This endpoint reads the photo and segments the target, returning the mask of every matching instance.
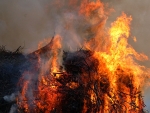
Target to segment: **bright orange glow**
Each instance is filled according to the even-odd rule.
[[[128,39],[130,36],[130,24],[132,19],[131,16],[129,18],[125,13],[121,13],[123,14],[119,17],[118,17],[116,21],[112,23],[111,27],[108,31],[109,36],[109,40],[107,41],[110,41],[107,49],[106,52],[104,52],[98,51],[94,53],[94,57],[99,60],[99,61],[101,65],[99,65],[99,73],[101,76],[101,73],[106,73],[106,77],[108,77],[110,84],[111,92],[108,94],[112,96],[110,97],[114,97],[121,101],[120,99],[121,99],[117,93],[119,91],[129,95],[124,100],[128,102],[123,104],[127,107],[127,113],[130,113],[131,108],[129,103],[133,102],[132,101],[132,99],[136,99],[137,105],[141,105],[139,103],[142,101],[137,97],[133,97],[130,95],[131,91],[130,87],[126,85],[132,80],[134,88],[132,89],[133,91],[133,96],[142,86],[142,82],[144,85],[144,80],[148,74],[147,72],[144,72],[143,67],[139,65],[135,62],[135,58],[138,60],[148,60],[148,58],[146,55],[137,53],[128,43]],[[115,101],[111,98],[108,98],[111,96],[105,96],[105,106],[104,111],[106,112],[110,105],[110,100],[113,104],[114,102]],[[92,47],[94,43],[93,43],[90,41],[87,46],[87,43],[84,45],[89,48],[88,49],[92,48]],[[91,94],[92,100],[94,99],[92,92]],[[132,110],[133,113],[136,113],[137,108],[136,110]],[[144,76],[145,74],[145,78]]]
[[[87,17],[91,15],[94,11],[100,9],[98,8],[103,8],[103,4],[100,0],[96,0],[96,2],[90,2],[87,0],[83,0],[83,1],[81,5],[80,12],[81,14],[85,14],[86,17],[87,15]]]
[[[143,107],[143,101],[141,95],[142,94],[141,90],[145,83],[146,78],[149,76],[147,68],[138,64],[137,61],[148,60],[147,56],[141,53],[136,52],[132,46],[127,42],[130,37],[130,29],[132,18],[131,16],[127,16],[124,12],[115,20],[117,21],[112,22],[111,27],[108,29],[105,28],[105,23],[107,19],[104,8],[104,4],[99,0],[94,1],[96,2],[91,2],[88,0],[84,0],[81,4],[79,12],[81,17],[81,13],[85,17],[92,27],[87,30],[87,32],[92,32],[94,35],[84,42],[83,47],[89,51],[87,52],[91,52],[88,58],[82,56],[87,54],[82,54],[79,56],[85,58],[84,62],[88,68],[87,71],[84,67],[80,66],[81,70],[80,74],[73,68],[75,70],[73,74],[66,69],[66,72],[61,72],[59,58],[63,56],[60,55],[60,49],[63,49],[61,42],[62,38],[58,35],[55,36],[53,40],[52,46],[49,47],[48,53],[41,54],[39,53],[35,53],[38,57],[38,65],[40,68],[34,73],[38,73],[37,77],[37,81],[35,86],[37,89],[37,91],[30,89],[31,81],[36,79],[30,79],[33,77],[29,77],[27,80],[24,76],[21,78],[25,79],[23,83],[23,87],[21,91],[20,98],[18,99],[18,103],[21,108],[25,109],[24,111],[28,113],[32,111],[38,113],[42,111],[48,113],[56,108],[57,108],[61,111],[59,107],[60,101],[63,97],[64,93],[59,93],[59,88],[65,87],[67,90],[72,91],[81,88],[86,95],[83,99],[83,106],[82,113],[87,113],[90,105],[94,106],[90,112],[95,113],[95,109],[101,113],[142,113]],[[32,92],[33,100],[30,100],[28,92],[29,90]],[[72,0],[68,4],[78,4],[77,0],[75,2]],[[71,61],[71,66],[74,66],[79,63]],[[96,66],[95,69],[89,69],[89,65]],[[40,43],[38,48],[42,48],[42,43]],[[70,59],[74,54],[73,52],[69,57]],[[136,38],[134,36],[133,40],[136,42]],[[96,18],[92,18],[93,15],[99,15],[94,17]],[[80,55],[80,51],[75,53],[75,55],[79,53]],[[81,80],[76,80],[78,76]],[[63,80],[59,80],[62,76]],[[71,76],[73,79],[70,80]],[[33,105],[33,108],[30,106]],[[70,68],[70,64],[68,67]]]
[[[51,59],[48,60],[45,64],[40,71],[41,71],[41,75],[39,76],[39,80],[40,82],[38,88],[39,92],[38,95],[37,95],[40,100],[41,101],[36,102],[37,107],[42,110],[46,109],[45,113],[46,112],[47,113],[52,110],[56,106],[57,102],[56,102],[59,96],[59,94],[57,92],[57,85],[55,84],[59,84],[57,82],[52,80],[53,77],[54,79],[53,72],[57,72],[59,68],[58,59],[59,51],[61,47],[61,37],[58,35],[56,35],[53,40],[53,45],[50,49],[50,51],[49,55],[51,55]],[[46,71],[49,71],[49,75],[46,74]],[[42,61],[41,63],[43,64]],[[45,105],[46,103],[46,107]]]
[[[35,112],[39,112],[39,110],[43,110],[47,113],[52,110],[56,106],[57,102],[56,102],[60,94],[57,93],[57,89],[58,83],[55,81],[52,80],[56,77],[53,74],[53,72],[57,72],[59,70],[58,57],[61,46],[61,37],[58,35],[56,35],[53,40],[52,44],[54,45],[50,46],[48,53],[47,52],[46,56],[41,56],[40,53],[41,51],[35,54],[38,56],[38,65],[40,65],[39,75],[36,77],[35,75],[35,79],[38,79],[39,83],[38,84],[38,90],[36,91],[35,92],[33,87],[33,90],[30,85],[34,85],[30,83],[32,83],[32,77],[30,74],[24,73],[24,75],[20,82],[24,82],[23,85],[22,91],[21,92],[19,100],[18,98],[18,103],[21,108],[24,108],[24,111],[28,113],[32,112],[31,111]],[[29,100],[31,99],[27,96],[31,96],[35,96],[34,100]],[[39,45],[39,48],[41,48],[43,43],[42,41]],[[35,108],[35,106],[31,108],[31,104],[35,104],[36,106]],[[46,59],[47,57],[52,57],[47,61]],[[26,79],[27,78],[23,77],[27,75],[29,76],[26,81]],[[28,94],[29,89],[31,94]],[[44,44],[46,41],[45,39]],[[35,99],[38,98],[38,100]],[[31,102],[30,104],[28,103]],[[36,85],[35,87],[37,87]]]

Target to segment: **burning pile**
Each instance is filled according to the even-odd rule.
[[[48,113],[46,112],[67,113],[81,113],[79,112],[88,113],[108,113],[112,112],[123,113],[125,112],[130,113],[143,113],[145,105],[144,104],[141,91],[142,84],[147,74],[146,70],[135,62],[134,57],[138,60],[147,59],[147,57],[143,54],[138,54],[127,42],[129,35],[131,17],[127,17],[124,13],[112,25],[109,31],[110,35],[110,44],[107,48],[107,52],[93,50],[93,40],[86,43],[85,46],[88,49],[81,49],[77,51],[73,52],[63,52],[63,66],[59,66],[57,61],[59,57],[59,53],[61,46],[60,42],[62,37],[58,36],[55,36],[48,45],[34,52],[38,62],[35,67],[36,71],[31,71],[27,73],[23,77],[23,82],[21,94],[18,99],[19,112],[41,112]],[[38,78],[35,80],[35,73],[37,73]],[[26,79],[26,75],[29,77]]]
[[[110,29],[104,29],[105,17],[101,17],[105,12],[103,12],[104,8],[104,4],[98,0],[95,2],[88,2],[87,1],[81,5],[80,14],[85,16],[88,20],[92,14],[94,17],[96,13],[102,20],[98,25],[91,28],[87,31],[95,33],[92,38],[85,41],[82,48],[76,51],[72,52],[61,52],[62,46],[61,42],[62,38],[58,35],[52,38],[51,42],[49,44],[42,48],[41,47],[36,51],[32,53],[27,56],[31,65],[23,74],[20,80],[19,85],[20,89],[17,98],[17,111],[21,113],[23,112],[28,113],[95,113],[143,113],[145,107],[141,91],[146,78],[148,77],[148,70],[143,66],[141,66],[135,61],[140,60],[146,60],[148,59],[146,55],[137,53],[128,43],[128,39],[130,35],[130,23],[133,18],[129,17],[124,13],[113,22]],[[62,66],[60,65],[60,61],[62,61]]]

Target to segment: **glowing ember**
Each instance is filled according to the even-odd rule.
[[[111,28],[107,30],[105,28],[104,30],[105,16],[104,8],[104,4],[98,0],[95,2],[89,2],[85,0],[81,5],[80,10],[80,15],[84,16],[94,27],[91,28],[90,32],[94,32],[95,34],[92,38],[84,43],[84,50],[81,50],[73,52],[64,52],[63,56],[60,56],[61,42],[61,37],[58,35],[51,40],[53,42],[47,47],[48,53],[44,48],[42,53],[41,51],[36,52],[37,60],[38,62],[30,73],[25,73],[21,80],[22,83],[21,92],[18,98],[18,104],[20,112],[34,113],[38,113],[42,112],[47,113],[51,112],[62,113],[144,113],[144,104],[141,91],[145,80],[148,76],[147,69],[144,67],[139,65],[135,60],[148,60],[148,57],[146,55],[137,53],[128,43],[128,38],[130,38],[130,26],[132,18],[131,16],[128,17],[124,12],[116,21],[111,24]],[[58,61],[60,57],[63,57],[63,68]],[[96,14],[98,15],[95,21],[92,19],[90,20],[91,16]],[[96,24],[95,23],[97,19],[102,19],[102,23]],[[103,39],[104,44],[101,43]],[[136,41],[136,38],[133,39]]]

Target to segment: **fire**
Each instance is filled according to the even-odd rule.
[[[51,55],[51,59],[49,59],[49,61],[45,63],[40,71],[39,82],[40,80],[38,87],[38,92],[37,96],[40,101],[37,101],[36,103],[37,107],[35,111],[38,112],[38,110],[39,110],[43,111],[42,110],[46,113],[48,113],[48,112],[53,110],[53,109],[57,104],[57,99],[59,98],[59,94],[57,92],[57,85],[55,84],[59,84],[57,82],[53,80],[54,78],[54,77],[53,73],[58,71],[58,59],[59,55],[58,57],[59,50],[61,47],[61,37],[57,35],[57,37],[56,35],[53,41],[56,43],[50,48],[51,50],[51,51],[48,55],[48,56]],[[44,59],[42,58],[40,57],[40,59]],[[39,62],[42,63],[43,65],[43,62]]]
[[[66,112],[67,113],[71,111],[75,112],[90,113],[144,113],[144,104],[141,91],[144,84],[145,80],[149,75],[146,68],[140,65],[135,61],[140,60],[148,60],[147,56],[141,53],[136,52],[128,42],[128,40],[130,37],[130,28],[132,17],[128,16],[124,13],[119,17],[111,25],[110,29],[105,29],[106,16],[106,12],[104,10],[104,5],[101,1],[97,0],[94,2],[89,2],[85,0],[81,4],[80,11],[79,9],[80,15],[84,16],[91,25],[93,25],[90,30],[90,32],[94,32],[96,34],[88,40],[83,44],[85,50],[81,50],[74,52],[64,52],[63,56],[60,55],[60,49],[62,49],[61,36],[57,35],[53,37],[50,44],[42,49],[42,51],[36,51],[35,54],[38,62],[35,65],[33,69],[29,69],[30,73],[24,73],[20,81],[24,83],[21,86],[21,92],[18,98],[18,104],[20,111],[28,113],[39,113],[41,112],[46,113],[53,112],[62,113]],[[62,65],[61,69],[59,59],[61,57],[63,58]],[[90,17],[96,14],[94,18]],[[39,49],[42,47],[40,43]],[[133,39],[136,41],[136,38]],[[65,71],[63,71],[63,67]]]
[[[105,7],[103,6],[104,4],[98,0],[95,1],[97,2],[88,2],[88,0],[83,0],[82,4],[81,5],[80,12],[81,14],[85,14],[85,16],[89,17],[94,11],[100,8],[101,8]],[[101,11],[103,10],[98,10]],[[104,13],[104,12],[103,11],[103,13]]]
[[[146,55],[137,53],[128,43],[128,39],[130,35],[130,24],[132,19],[131,16],[129,18],[125,13],[121,13],[123,14],[119,17],[117,19],[114,23],[113,21],[111,28],[108,31],[110,42],[109,48],[107,48],[106,52],[104,52],[98,51],[94,53],[94,57],[99,60],[99,62],[105,64],[103,65],[99,65],[99,70],[100,78],[102,77],[100,73],[106,73],[106,78],[108,78],[110,85],[110,89],[108,90],[108,94],[104,94],[105,107],[103,113],[104,111],[107,113],[107,109],[114,104],[118,104],[120,103],[127,107],[125,109],[121,107],[122,111],[117,110],[117,108],[112,108],[116,110],[112,110],[112,111],[121,112],[125,110],[126,109],[126,113],[135,112],[133,113],[142,112],[140,111],[144,108],[140,107],[137,107],[143,105],[141,98],[139,98],[140,94],[141,87],[143,87],[142,84],[147,76],[143,77],[144,75],[148,75],[148,73],[144,72],[143,67],[138,64],[135,62],[135,58],[138,60],[148,60],[148,58]],[[94,43],[90,42],[88,46],[92,47]],[[122,95],[127,95],[124,97],[120,95]],[[93,96],[93,93],[91,93],[91,96]],[[90,99],[93,100],[93,99],[94,98]]]
[[[58,35],[57,34],[53,40],[55,43],[54,45],[47,47],[51,49],[45,56],[40,56],[41,51],[36,52],[35,54],[37,57],[38,62],[36,67],[40,67],[39,71],[39,75],[32,78],[32,75],[30,74],[25,73],[23,77],[20,82],[24,82],[24,84],[22,86],[22,90],[20,96],[18,100],[18,104],[23,111],[28,113],[33,112],[38,112],[43,111],[46,113],[52,110],[56,106],[56,102],[58,98],[59,94],[57,93],[57,89],[58,83],[52,79],[56,78],[55,77],[53,74],[53,73],[58,71],[59,70],[58,63],[58,57],[61,46],[61,37]],[[35,81],[40,81],[36,84],[32,84],[32,80]],[[45,63],[45,61],[47,58],[48,57],[52,57],[47,61]],[[41,47],[42,43],[40,43],[39,45],[39,49]],[[29,91],[32,94],[28,94]],[[31,89],[31,86],[35,86],[33,87]],[[28,96],[32,96],[31,98]],[[31,99],[32,98],[32,100],[29,100]],[[29,78],[26,78],[27,77]]]

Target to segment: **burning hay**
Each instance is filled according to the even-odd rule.
[[[26,58],[14,61],[14,67],[19,66],[16,70],[20,70],[20,64],[24,67],[23,71],[19,71],[19,78],[17,90],[9,96],[3,96],[2,104],[5,100],[13,100],[9,102],[10,109],[10,113],[80,113],[146,113],[142,93],[143,84],[149,76],[148,69],[140,65],[135,61],[140,60],[147,60],[148,58],[146,55],[136,52],[128,42],[128,38],[130,37],[130,25],[132,18],[124,13],[119,17],[118,17],[116,21],[112,23],[110,29],[105,29],[104,25],[107,19],[107,15],[105,11],[104,5],[101,1],[97,0],[94,2],[92,2],[85,0],[78,9],[78,15],[85,19],[89,26],[87,30],[88,39],[82,44],[83,48],[79,50],[75,51],[62,51],[64,46],[62,43],[63,37],[59,35],[54,36],[51,40],[47,45],[43,47],[40,44],[39,49],[27,55],[26,54]],[[18,48],[15,53],[18,54],[19,48]],[[21,60],[25,62],[18,63]],[[68,30],[71,26],[67,26]]]
[[[139,113],[143,113],[145,105],[144,106],[143,98],[141,94],[140,90],[136,89],[133,83],[133,77],[131,73],[129,74],[122,69],[117,68],[116,72],[118,77],[116,83],[117,88],[118,86],[118,90],[115,92],[112,91],[115,90],[111,88],[110,83],[111,80],[107,74],[103,72],[99,73],[98,69],[98,65],[101,65],[102,62],[99,62],[98,59],[94,58],[93,55],[94,53],[88,50],[80,50],[73,53],[63,53],[65,54],[64,63],[63,62],[66,72],[70,74],[71,78],[69,82],[77,83],[77,87],[73,88],[69,85],[72,90],[78,90],[74,92],[73,92],[71,96],[72,100],[76,100],[77,103],[70,101],[67,94],[66,99],[63,103],[64,106],[68,106],[72,105],[72,109],[70,112],[69,109],[69,107],[65,109],[68,110],[68,111],[63,111],[66,112],[71,113],[71,112],[76,111],[75,113],[77,112],[76,109],[83,108],[77,111],[80,112],[88,113],[113,113],[134,112]],[[69,104],[70,103],[65,104],[65,102],[72,102]],[[80,98],[80,102],[78,99],[75,98]],[[80,107],[78,106],[76,105],[80,105]],[[70,93],[72,92],[67,92]],[[107,102],[106,100],[107,97]]]
[[[30,79],[26,80],[24,77],[21,85],[22,89],[20,97],[18,99],[18,107],[19,112],[40,112],[47,113],[45,112],[58,113],[114,113],[122,113],[126,112],[141,113],[147,112],[143,110],[145,106],[143,99],[141,91],[134,84],[135,80],[134,75],[130,69],[123,68],[119,66],[115,71],[116,80],[114,84],[117,87],[112,87],[111,81],[111,77],[104,61],[99,59],[94,55],[97,54],[93,51],[80,49],[80,50],[73,52],[63,52],[63,66],[59,67],[57,71],[48,70],[44,70],[38,69],[40,74],[41,72],[40,78],[36,79],[33,77],[31,80],[35,82],[30,83]],[[52,46],[47,46],[50,44],[44,47],[51,47],[48,52],[53,56],[54,52],[50,52],[55,44],[56,39],[51,39],[54,41]],[[32,93],[33,98],[27,97],[32,95],[27,92]],[[43,56],[39,57],[41,62]],[[47,64],[43,65],[47,67]],[[30,76],[33,76],[30,72]],[[37,51],[41,51],[41,49]],[[51,67],[48,68],[51,69]],[[40,56],[42,55],[37,55]]]
[[[109,76],[109,72],[105,62],[96,57],[97,53],[93,51],[81,49],[77,51],[73,52],[64,52],[62,57],[63,61],[62,63],[63,65],[58,68],[57,71],[53,68],[51,66],[53,61],[49,62],[50,66],[44,71],[41,66],[45,62],[43,67],[48,66],[46,63],[48,59],[48,56],[55,57],[56,53],[52,51],[54,48],[59,47],[55,42],[59,40],[59,36],[51,40],[51,42],[44,47],[28,55],[27,54],[28,62],[28,67],[26,67],[26,71],[23,76],[20,80],[19,85],[19,92],[17,95],[13,94],[9,96],[3,99],[7,100],[6,98],[18,98],[14,99],[10,103],[3,100],[3,106],[7,106],[12,109],[16,112],[22,113],[41,113],[39,112],[46,113],[48,112],[53,113],[114,113],[122,113],[126,112],[141,113],[147,113],[144,110],[145,105],[143,99],[141,91],[135,86],[134,81],[135,83],[134,73],[132,73],[131,69],[127,69],[120,66],[114,71],[116,76],[116,82],[114,83],[116,87],[111,87],[111,77]],[[48,70],[47,69],[54,69],[55,70]],[[13,93],[7,93],[7,95]],[[112,88],[118,88],[116,89]]]

